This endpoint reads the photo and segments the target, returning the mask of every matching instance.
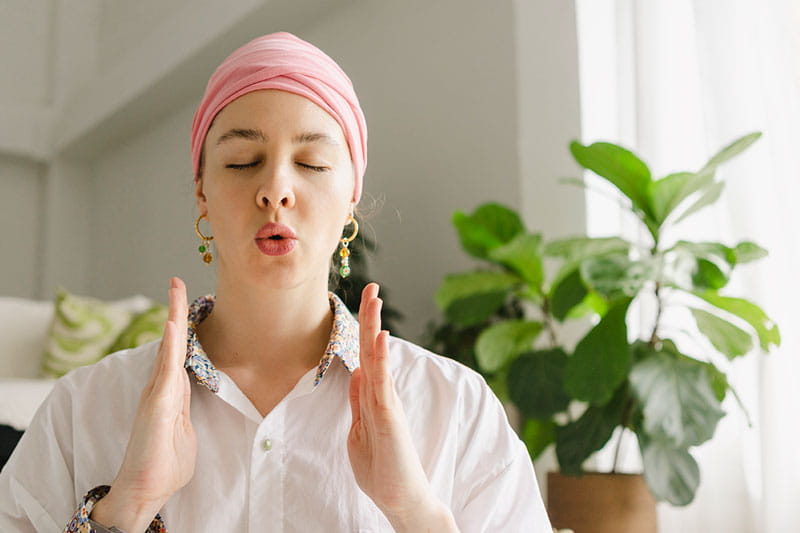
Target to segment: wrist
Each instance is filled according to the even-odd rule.
[[[451,511],[445,504],[438,500],[433,500],[422,508],[417,510],[404,516],[387,516],[390,522],[397,533],[413,532],[414,533],[426,532],[435,533],[443,533],[458,532],[457,525]]]
[[[91,519],[107,527],[113,526],[129,533],[144,532],[155,517],[162,505],[162,502],[143,501],[124,493],[121,489],[115,490],[113,485],[108,494],[96,503],[90,515]]]

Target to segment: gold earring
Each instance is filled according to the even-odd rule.
[[[358,223],[352,215],[349,215],[345,226],[352,224],[354,227],[352,234],[348,237],[344,237],[340,239],[341,247],[339,254],[341,258],[341,266],[339,271],[341,276],[345,278],[349,276],[351,272],[351,269],[349,265],[349,260],[350,252],[348,247],[350,242],[354,240],[358,233],[359,229]]]
[[[212,236],[207,236],[203,234],[200,230],[199,226],[200,222],[203,218],[207,218],[205,214],[201,214],[197,219],[195,225],[195,230],[202,242],[198,249],[198,250],[201,255],[203,260],[206,264],[210,264],[213,260],[213,257],[210,250],[210,242],[215,238]]]

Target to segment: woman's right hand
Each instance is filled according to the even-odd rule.
[[[187,325],[188,309],[185,283],[178,278],[172,278],[169,293],[169,316],[150,380],[142,391],[131,434],[122,464],[108,494],[97,503],[92,513],[92,519],[106,526],[114,525],[128,532],[144,531],[160,509],[174,493],[188,483],[194,472],[197,446],[196,437],[190,418],[190,404],[191,386],[184,364],[187,346]]]

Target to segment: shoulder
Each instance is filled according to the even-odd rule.
[[[426,413],[425,417],[438,418],[441,423],[454,424],[460,427],[483,428],[489,431],[497,431],[501,429],[510,429],[505,411],[501,403],[484,379],[479,373],[452,359],[439,355],[406,340],[390,337],[389,348],[390,366],[396,390],[406,409]]]
[[[390,366],[397,388],[426,386],[426,388],[433,387],[449,390],[453,394],[492,394],[483,377],[475,371],[452,359],[432,352],[411,342],[395,337],[389,337],[389,350]]]
[[[71,397],[80,396],[82,392],[97,397],[98,393],[109,392],[113,391],[117,395],[129,392],[138,392],[146,383],[152,371],[160,341],[154,341],[135,348],[119,351],[105,357],[95,364],[85,366],[74,369],[61,378],[56,383],[55,390],[68,392]]]

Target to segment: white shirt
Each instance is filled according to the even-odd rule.
[[[355,482],[347,452],[347,437],[351,421],[348,393],[351,366],[357,366],[357,356],[342,356],[335,330],[354,332],[355,320],[338,312],[328,351],[338,355],[305,374],[290,393],[264,418],[228,375],[209,364],[216,380],[215,387],[192,379],[191,417],[197,436],[197,461],[193,479],[167,502],[160,514],[169,533],[217,531],[257,532],[393,532],[387,519]],[[480,375],[458,363],[396,338],[389,338],[390,368],[422,463],[436,495],[450,507],[461,532],[551,532],[527,450],[509,425],[503,408]],[[78,369],[61,378],[35,417],[0,476],[0,531],[64,531],[89,489],[112,482],[121,465],[140,394],[152,371],[158,347],[156,342],[108,356],[95,365]],[[332,296],[332,309],[339,311],[345,306]]]

